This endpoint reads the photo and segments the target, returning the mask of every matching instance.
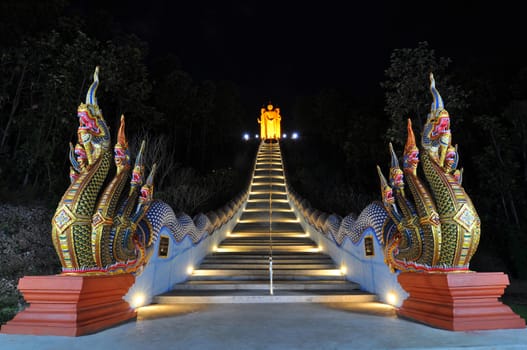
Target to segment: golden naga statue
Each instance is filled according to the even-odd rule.
[[[262,140],[273,139],[280,139],[281,133],[280,120],[281,122],[280,110],[278,107],[274,107],[270,102],[266,108],[261,108],[261,116],[257,120],[260,125],[261,130],[260,137]]]
[[[396,226],[395,230],[385,238],[385,258],[387,263],[393,270],[410,271],[468,271],[469,263],[479,244],[481,225],[479,217],[470,198],[462,186],[462,170],[457,169],[458,159],[457,146],[451,144],[450,116],[436,87],[433,75],[430,73],[430,90],[433,100],[430,113],[424,126],[421,141],[422,152],[418,150],[410,119],[407,126],[408,134],[403,156],[404,164],[401,170],[397,156],[390,143],[391,163],[389,181],[385,178],[379,167],[377,168],[381,184],[381,192],[384,206],[386,211]],[[417,172],[418,162],[421,162],[423,178]],[[405,191],[405,187],[409,189],[411,196]]]
[[[77,113],[79,122],[77,143],[75,147],[70,143],[70,177],[71,183],[60,201],[52,221],[52,240],[62,265],[64,273],[90,273],[94,274],[139,272],[146,262],[145,249],[151,245],[151,235],[138,230],[138,224],[144,220],[153,201],[153,179],[156,167],[154,163],[148,179],[144,182],[144,168],[142,158],[144,142],[132,168],[125,131],[125,120],[122,116],[114,151],[112,155],[109,129],[97,102],[96,93],[99,83],[99,67],[94,71],[94,80],[86,96],[86,102],[79,105]],[[106,181],[113,159],[116,170],[112,179]]]

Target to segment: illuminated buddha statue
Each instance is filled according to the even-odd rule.
[[[266,107],[261,109],[261,115],[259,119],[257,119],[261,129],[261,133],[260,135],[262,140],[271,139],[279,139],[281,134],[280,121],[281,121],[280,110],[279,108],[275,107],[270,103]]]

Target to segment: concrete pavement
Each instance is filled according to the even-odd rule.
[[[330,304],[308,303],[286,304],[152,305],[138,309],[138,319],[98,333],[79,337],[33,336],[0,334],[0,349],[19,350],[84,350],[107,349],[115,350],[156,349],[345,349],[527,349],[527,329],[465,332],[453,332],[433,328],[396,317],[394,307],[378,303],[338,303]]]

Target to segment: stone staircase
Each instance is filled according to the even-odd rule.
[[[237,224],[224,241],[193,270],[188,280],[184,283],[175,285],[172,291],[155,297],[154,302],[161,304],[196,303],[318,302],[368,302],[376,299],[374,295],[361,291],[358,284],[347,281],[341,271],[329,256],[320,252],[316,244],[302,228],[288,201],[279,143],[261,143],[258,153],[249,197],[244,210]],[[272,295],[270,284],[270,256],[272,256]]]

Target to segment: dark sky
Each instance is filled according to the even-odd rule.
[[[381,94],[379,84],[388,65],[391,51],[396,48],[415,47],[419,41],[428,41],[430,47],[435,49],[438,55],[452,58],[455,64],[475,64],[492,67],[517,64],[525,60],[527,44],[525,22],[517,5],[508,5],[506,1],[374,1],[316,1],[312,4],[302,1],[166,1],[156,0],[130,1],[87,1],[88,6],[102,6],[113,15],[125,31],[134,33],[148,42],[153,56],[172,52],[181,59],[183,67],[197,79],[232,80],[240,85],[245,97],[254,102],[256,110],[269,99],[278,104],[289,105],[292,96],[316,92],[325,87],[345,87],[359,94]]]

